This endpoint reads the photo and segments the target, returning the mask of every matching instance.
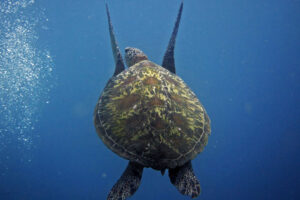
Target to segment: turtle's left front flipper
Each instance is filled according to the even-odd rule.
[[[192,164],[191,166],[191,161],[188,162],[182,166],[173,169],[169,169],[169,175],[171,183],[179,190],[181,194],[187,195],[193,198],[195,198],[199,196],[200,192],[200,184],[198,180],[193,171]]]
[[[117,43],[113,29],[112,23],[111,21],[110,14],[107,3],[106,4],[106,10],[108,21],[110,37],[111,41],[111,45],[115,62],[115,69],[114,76],[115,76],[122,72],[125,68],[125,67],[121,53],[119,48],[117,44]]]
[[[121,177],[113,187],[110,192],[107,198],[107,200],[124,200],[133,195],[137,190],[140,184],[144,167],[139,164],[130,161],[126,169],[123,173]]]

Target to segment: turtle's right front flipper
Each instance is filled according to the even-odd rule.
[[[142,176],[143,170],[143,166],[140,165],[136,163],[130,161],[126,169],[123,173],[121,177],[113,187],[110,192],[107,198],[107,200],[124,200],[133,195],[137,190],[140,184]]]
[[[163,59],[162,66],[163,67],[173,73],[176,73],[175,64],[174,53],[176,38],[179,27],[181,17],[183,8],[183,0],[180,6],[175,24],[168,46]]]

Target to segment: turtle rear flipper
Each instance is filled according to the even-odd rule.
[[[179,190],[181,194],[187,195],[193,198],[195,198],[199,196],[200,192],[200,184],[198,180],[193,171],[192,164],[191,166],[191,161],[188,162],[182,166],[173,169],[169,169],[169,175],[171,183]]]
[[[137,190],[140,184],[142,176],[143,170],[143,166],[140,165],[136,163],[130,161],[126,169],[123,173],[121,177],[113,187],[110,192],[107,198],[107,200],[124,200],[133,195]]]

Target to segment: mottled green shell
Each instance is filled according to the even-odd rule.
[[[96,106],[94,120],[98,134],[105,144],[115,153],[129,160],[138,162],[146,167],[151,167],[158,170],[168,168],[172,168],[182,165],[193,158],[202,151],[207,142],[210,131],[210,121],[204,108],[194,94],[181,78],[158,65],[146,60],[138,63],[109,80]]]

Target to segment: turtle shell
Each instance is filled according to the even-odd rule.
[[[137,162],[146,167],[151,167],[158,170],[179,166],[196,157],[196,155],[202,151],[207,142],[210,131],[210,120],[204,108],[196,96],[181,78],[158,65],[148,60],[144,60],[132,66],[128,69],[110,79],[101,95],[95,108],[94,119],[95,126],[98,134],[107,147],[120,156],[126,159]]]

